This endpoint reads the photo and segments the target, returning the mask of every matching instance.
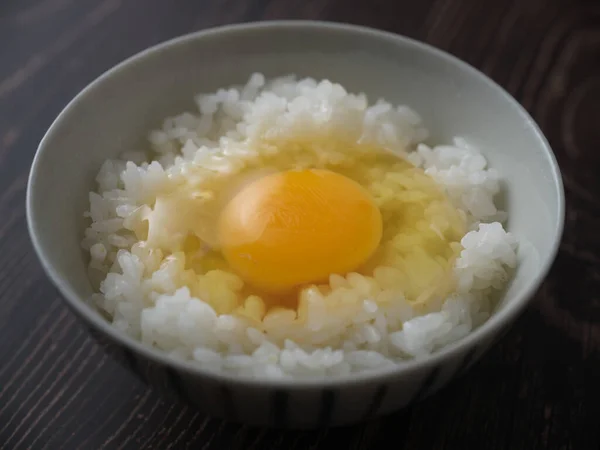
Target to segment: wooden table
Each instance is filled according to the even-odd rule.
[[[598,449],[600,445],[600,235],[600,219],[600,3],[581,0],[5,0],[0,1],[0,449],[176,449],[181,448],[224,449],[328,449],[339,444],[345,448],[448,449]],[[394,31],[423,40],[454,54],[482,70],[506,88],[533,114],[552,144],[563,171],[568,200],[566,231],[558,260],[535,301],[509,334],[469,373],[438,394],[411,409],[365,425],[319,432],[291,433],[248,428],[209,419],[179,405],[164,401],[101,352],[63,305],[45,277],[31,247],[25,223],[24,202],[28,170],[38,142],[55,116],[78,91],[108,68],[143,48],[183,33],[225,23],[280,18],[314,18],[356,23]]]

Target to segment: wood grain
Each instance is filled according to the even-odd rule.
[[[387,448],[412,449],[550,449],[595,450],[600,448],[600,243],[600,151],[599,107],[600,101],[600,5],[596,1],[574,0],[244,0],[5,0],[0,3],[0,297],[0,449],[315,449],[339,446],[352,449]],[[481,362],[442,392],[404,411],[360,426],[318,432],[286,433],[233,425],[204,417],[145,388],[94,344],[61,302],[43,274],[31,247],[25,225],[24,203],[27,174],[37,145],[52,120],[76,93],[105,70],[141,49],[186,32],[227,23],[281,18],[320,19],[363,24],[415,37],[457,55],[499,82],[531,112],[551,142],[562,169],[567,193],[567,223],[560,255],[534,303],[505,338]]]

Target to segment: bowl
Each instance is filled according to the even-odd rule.
[[[434,393],[477,361],[517,318],[539,287],[556,255],[564,223],[564,194],[558,167],[548,142],[525,110],[501,88],[474,68],[439,50],[407,38],[362,27],[322,22],[284,21],[227,26],[186,35],[143,51],[100,76],[69,103],[43,137],[33,163],[27,190],[27,220],[33,244],[46,273],[77,317],[84,323],[97,341],[112,355],[151,386],[210,415],[248,424],[292,428],[312,428],[342,425],[362,421],[406,407]],[[270,76],[289,74],[334,79],[352,91],[365,91],[371,99],[383,97],[391,102],[411,105],[422,117],[432,134],[431,141],[447,141],[459,134],[481,148],[490,163],[505,178],[504,201],[509,214],[508,229],[520,238],[518,270],[491,318],[465,338],[427,357],[384,371],[338,379],[295,381],[269,381],[223,375],[173,359],[118,332],[85,302],[93,292],[86,274],[84,254],[80,246],[88,193],[93,188],[95,175],[104,160],[140,144],[150,130],[165,117],[193,107],[192,95],[232,84],[242,84],[255,70]]]

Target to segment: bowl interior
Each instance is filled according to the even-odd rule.
[[[521,239],[519,268],[500,304],[502,309],[523,301],[524,293],[543,276],[554,253],[562,228],[562,187],[556,165],[544,139],[527,114],[503,91],[469,66],[426,46],[381,33],[351,27],[310,24],[274,24],[219,30],[180,39],[144,53],[107,73],[76,98],[59,117],[41,144],[31,175],[29,195],[29,216],[31,232],[44,265],[62,291],[83,299],[92,293],[85,271],[85,258],[80,246],[84,225],[83,216],[96,173],[105,159],[142,145],[149,130],[159,125],[164,117],[186,110],[194,110],[193,95],[233,84],[242,84],[255,71],[270,76],[292,74],[337,80],[351,91],[364,91],[372,102],[381,96],[391,102],[409,105],[421,114],[432,135],[430,144],[449,142],[457,134],[480,147],[490,164],[500,172],[505,182],[504,202],[509,213],[509,229]]]

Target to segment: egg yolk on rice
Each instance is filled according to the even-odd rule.
[[[248,185],[229,202],[221,214],[218,229],[221,250],[227,262],[246,282],[268,292],[287,291],[303,284],[326,282],[332,273],[343,274],[354,271],[367,261],[377,248],[382,236],[382,215],[368,192],[356,182],[332,171],[310,169],[298,171],[287,171],[266,176]]]
[[[466,231],[466,218],[463,212],[455,208],[435,181],[421,169],[381,148],[363,145],[342,143],[338,138],[316,142],[286,142],[271,146],[268,152],[257,152],[234,171],[193,187],[183,185],[169,196],[158,198],[148,219],[147,243],[176,258],[181,258],[187,270],[185,280],[192,293],[212,305],[218,314],[240,314],[259,323],[271,314],[287,314],[301,321],[308,300],[307,289],[319,289],[333,308],[357,297],[346,294],[339,279],[356,273],[361,274],[372,289],[367,296],[392,287],[414,305],[424,305],[433,298],[443,298],[454,289],[452,271],[453,263],[461,249],[460,240]],[[219,198],[219,191],[236,186],[224,200]],[[270,170],[257,175],[265,166]],[[248,181],[236,184],[241,178]]]

